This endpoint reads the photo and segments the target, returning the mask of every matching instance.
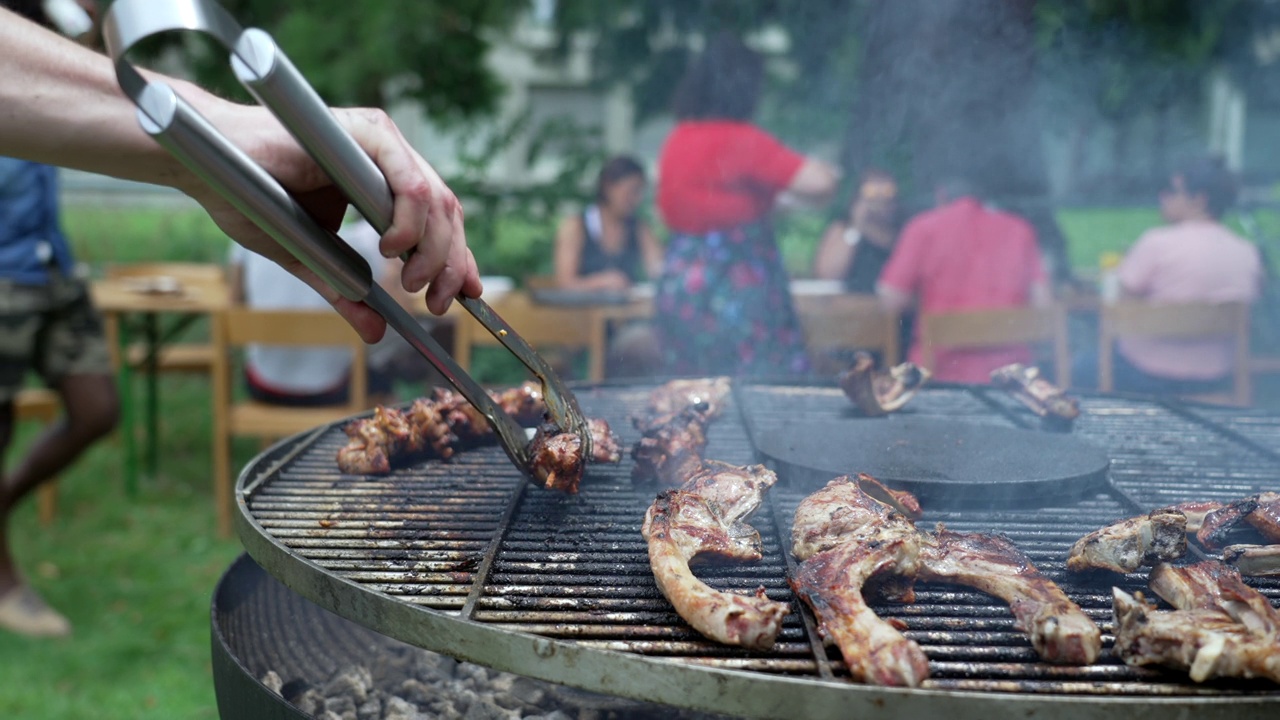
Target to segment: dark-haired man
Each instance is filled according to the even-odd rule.
[[[1170,177],[1168,186],[1160,192],[1160,210],[1167,224],[1144,232],[1128,253],[1117,271],[1124,296],[1154,303],[1252,302],[1259,296],[1264,271],[1257,248],[1221,223],[1220,216],[1235,202],[1236,180],[1218,159],[1206,158],[1187,163]],[[1116,351],[1116,388],[1137,392],[1178,394],[1214,391],[1224,384],[1232,368],[1232,348],[1224,341],[1174,341],[1139,338],[1118,340]]]

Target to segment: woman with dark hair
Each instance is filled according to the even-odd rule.
[[[602,168],[598,176],[595,202],[576,215],[563,219],[556,235],[554,266],[557,286],[563,289],[591,291],[625,291],[634,283],[646,277],[654,277],[661,271],[662,249],[651,229],[636,215],[647,183],[643,168],[635,159],[625,156],[611,158]]]
[[[795,152],[752,123],[764,79],[763,59],[729,33],[716,36],[690,68],[674,95],[678,122],[664,144],[659,161],[658,207],[671,234],[655,302],[656,322],[667,371],[674,374],[772,375],[808,372],[809,367],[789,291],[788,281],[769,221],[776,198],[784,191],[807,200],[827,200],[837,185],[837,173],[830,165]]]
[[[893,176],[882,170],[871,168],[862,173],[857,193],[849,204],[844,216],[834,219],[824,232],[814,263],[814,273],[817,278],[842,281],[849,292],[874,295],[879,276],[895,245],[900,228],[900,216],[897,198],[897,184]]]

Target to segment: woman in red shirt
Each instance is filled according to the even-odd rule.
[[[676,126],[666,140],[659,159],[658,208],[671,234],[655,299],[656,322],[668,371],[674,374],[770,375],[807,372],[809,368],[801,333],[791,302],[786,272],[776,246],[770,216],[777,196],[784,191],[812,200],[826,200],[835,190],[838,175],[830,165],[798,154],[750,122],[759,98],[764,71],[762,58],[731,34],[717,35],[687,72],[675,94]]]

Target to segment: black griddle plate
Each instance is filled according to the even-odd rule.
[[[1105,488],[1109,459],[1099,447],[1069,435],[1045,433],[991,425],[899,414],[880,418],[826,418],[819,420],[798,420],[770,428],[755,428],[753,441],[759,451],[777,464],[781,474],[792,481],[820,485],[837,476],[865,472],[897,488],[909,490],[930,507],[1035,506],[1090,496]]]

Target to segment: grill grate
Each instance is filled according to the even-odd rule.
[[[792,604],[776,646],[768,652],[752,652],[707,641],[687,626],[661,596],[652,578],[639,526],[656,489],[631,485],[629,459],[618,466],[593,467],[578,496],[565,497],[525,487],[496,447],[465,451],[449,463],[428,461],[379,479],[339,475],[333,460],[345,437],[334,427],[267,453],[245,472],[242,492],[253,527],[297,556],[360,588],[496,628],[681,663],[813,679],[848,677],[837,651],[824,649],[812,629],[812,620],[787,586],[790,517],[809,489],[779,483],[752,524],[761,531],[765,557],[759,564],[703,568],[698,574],[715,588],[748,592],[763,585],[771,598]],[[928,688],[993,692],[1144,696],[1261,693],[1280,698],[1273,686],[1248,683],[1189,684],[1181,675],[1126,667],[1111,656],[1111,585],[1131,591],[1145,589],[1145,574],[1116,577],[1076,576],[1065,572],[1065,552],[1078,537],[1111,521],[1172,502],[1206,498],[1229,499],[1260,489],[1278,475],[1279,459],[1190,411],[1140,400],[1087,397],[1075,431],[1110,449],[1114,490],[1069,506],[1021,510],[927,510],[921,528],[940,522],[957,531],[1004,532],[1103,627],[1105,651],[1098,665],[1082,668],[1041,665],[1008,609],[990,596],[944,585],[919,585],[916,603],[880,605],[878,613],[907,622],[907,636],[920,643],[932,662]],[[753,385],[741,389],[722,417],[709,426],[707,457],[742,465],[755,459],[749,434],[783,428],[788,418],[846,412],[843,397],[832,388]],[[1036,418],[1001,394],[978,388],[942,387],[921,392],[911,406],[914,413],[1013,426],[1034,426]],[[652,387],[603,387],[581,390],[578,400],[589,414],[608,418],[627,448],[639,437],[627,418],[641,409]],[[1280,599],[1280,582],[1250,580],[1275,603]]]

